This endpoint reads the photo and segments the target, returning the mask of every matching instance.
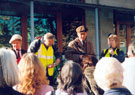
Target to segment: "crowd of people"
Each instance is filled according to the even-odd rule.
[[[119,44],[117,35],[113,34],[109,34],[107,39],[108,43],[108,48],[103,50],[99,60],[96,57],[93,46],[91,42],[87,40],[88,30],[84,25],[82,25],[76,28],[77,38],[72,41],[68,44],[67,49],[61,53],[54,42],[55,36],[51,33],[47,33],[42,37],[40,39],[36,39],[32,42],[27,50],[22,49],[22,37],[18,34],[14,34],[11,38],[9,42],[12,46],[12,48],[1,48],[0,51],[0,95],[135,95],[135,84],[134,80],[135,76],[134,72],[135,60],[135,42],[131,43],[128,47],[128,51],[127,53],[128,57],[125,57],[124,52],[119,48],[118,44]],[[57,72],[57,77],[55,72]],[[65,59],[62,57],[65,56]]]

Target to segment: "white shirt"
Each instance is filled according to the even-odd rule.
[[[16,50],[15,51],[18,57],[18,51],[19,53],[20,58],[22,56],[21,51],[21,49],[18,50],[20,51]]]
[[[80,39],[79,39],[82,45],[84,44],[82,40]]]
[[[131,93],[135,95],[135,58],[133,57],[129,57],[131,58],[125,58],[125,60],[122,65],[124,69],[124,75],[123,86],[124,86],[129,89]]]

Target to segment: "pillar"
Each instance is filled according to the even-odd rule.
[[[58,11],[57,13],[57,17],[56,21],[57,25],[57,41],[58,47],[61,52],[63,51],[62,38],[62,16],[61,11]]]
[[[27,24],[27,16],[26,15],[22,15],[21,18],[21,26],[22,40],[22,49],[27,50],[28,46],[28,37]]]

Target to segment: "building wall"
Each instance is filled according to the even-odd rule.
[[[93,43],[94,48],[96,51],[95,45],[96,41],[95,43],[95,26],[94,15],[95,17],[94,13],[94,9],[87,8],[86,10],[85,8],[85,23],[88,29],[88,33],[87,40],[88,40]]]
[[[135,0],[85,0],[85,3],[95,4],[102,5],[115,7],[119,7],[126,8],[135,9]]]
[[[99,20],[100,30],[99,28],[100,32],[100,42],[101,46],[100,47],[101,51],[106,48],[108,47],[107,40],[108,34],[110,33],[114,33],[113,28],[113,10],[107,9],[100,9],[99,12]]]
[[[85,0],[85,3],[94,4],[98,4],[98,0]]]
[[[99,9],[99,33],[100,31],[99,35],[100,33],[99,37],[100,36],[99,40],[100,38],[99,44],[100,42],[100,54],[102,50],[108,47],[107,41],[107,37],[109,33],[114,33],[113,28],[113,10],[105,9]],[[96,44],[95,37],[95,15],[94,16],[95,12],[94,9],[90,9],[88,8],[86,9],[85,10],[85,14],[86,18],[85,16],[86,24],[87,28],[88,26],[89,32],[88,30],[88,35],[87,39],[91,41],[93,44],[95,51],[96,49],[95,42]]]
[[[110,6],[119,7],[128,8],[135,9],[135,0],[99,0],[101,5],[106,5]]]

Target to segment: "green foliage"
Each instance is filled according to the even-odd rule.
[[[80,16],[70,16],[70,18],[67,17],[63,18],[63,49],[65,50],[69,42],[73,40],[77,37],[76,32],[76,28],[82,24],[82,20]]]
[[[9,41],[12,35],[15,34],[20,34],[21,36],[21,22],[20,17],[10,16],[0,16],[0,47],[7,46],[5,47],[10,47]],[[58,31],[56,29],[56,17],[52,16],[53,15],[49,15],[45,18],[34,18],[34,33],[35,37],[42,36],[46,33],[50,32],[54,34],[56,39],[56,44],[57,42],[57,33]],[[62,19],[63,23],[62,21],[63,31],[63,45],[64,49],[66,48],[69,42],[77,37],[75,30],[76,28],[82,24],[81,22],[82,20],[80,16],[70,16],[70,18],[65,16]],[[30,19],[28,19],[28,41],[29,45],[31,41],[30,24]]]
[[[54,17],[48,17],[46,18],[34,18],[34,27],[35,25],[34,30],[34,35],[35,37],[42,36],[46,33],[50,32],[54,34],[55,36],[56,37],[57,37],[56,34],[57,36],[56,27],[56,22]],[[29,45],[31,41],[31,37],[30,34],[31,36],[30,31],[30,20],[28,20],[28,24],[29,22],[28,27],[28,41]]]
[[[21,34],[20,19],[19,17],[7,16],[0,16],[0,47],[10,47],[9,41],[12,35],[15,34]]]
[[[11,45],[10,46],[9,41],[13,34],[20,34],[21,36],[21,22],[20,18],[21,19],[20,17],[10,16],[0,16],[0,47],[10,47]],[[52,17],[49,17],[45,18],[34,18],[34,25],[35,25],[34,29],[34,33],[35,37],[42,36],[46,33],[48,32],[52,32],[55,36],[57,34],[56,29],[56,18]],[[30,19],[28,19],[28,41],[29,45],[31,41],[30,24]]]

